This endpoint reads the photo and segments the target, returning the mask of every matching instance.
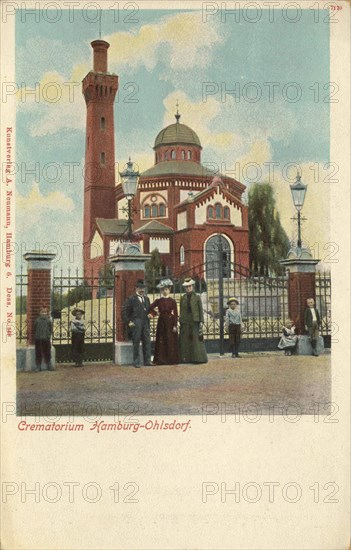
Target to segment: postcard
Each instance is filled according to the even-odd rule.
[[[1,3],[1,310],[2,548],[7,549],[292,549],[349,549],[350,287],[350,2],[274,2],[48,1]]]

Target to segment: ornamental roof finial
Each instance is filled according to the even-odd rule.
[[[177,123],[179,123],[179,120],[181,116],[179,113],[178,108],[179,107],[178,98],[176,101],[176,106],[177,110],[175,116]]]

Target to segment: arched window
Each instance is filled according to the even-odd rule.
[[[158,217],[158,209],[157,205],[153,204],[151,207],[151,217]]]
[[[224,208],[224,219],[226,220],[230,220],[230,211],[228,206],[227,206],[225,207]]]
[[[188,160],[191,160],[192,156],[191,154],[191,150],[188,150],[187,155]]]
[[[166,208],[165,204],[160,204],[159,209],[159,216],[161,217],[165,217],[166,215]]]
[[[105,127],[105,117],[101,117],[100,120],[100,129],[103,129],[104,131]]]
[[[222,217],[222,207],[218,202],[215,206],[215,215],[216,219],[221,219]]]
[[[182,266],[185,262],[185,252],[184,247],[182,244],[180,247],[180,263]]]
[[[183,149],[181,155],[182,156],[182,160],[185,160],[185,152]]]
[[[100,161],[101,165],[105,165],[105,152],[101,152],[100,155]]]
[[[150,210],[150,206],[149,205],[145,205],[144,208],[144,216],[145,218],[149,218],[151,214]]]
[[[213,219],[214,217],[214,210],[213,206],[208,206],[207,213],[208,220],[209,219]]]
[[[171,159],[174,160],[176,159],[176,152],[177,151],[173,150],[171,152]]]
[[[213,235],[208,240],[205,246],[206,274],[208,278],[218,278],[221,269],[224,278],[231,278],[231,268],[232,254],[229,240],[224,235]]]

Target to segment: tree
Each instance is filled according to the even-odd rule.
[[[110,263],[106,263],[99,271],[99,286],[111,289],[114,285],[114,272],[113,265]]]
[[[270,184],[255,184],[249,189],[248,200],[249,245],[250,247],[250,268],[254,274],[260,275],[279,274],[283,272],[283,267],[279,264],[279,260],[285,258],[290,247],[289,239],[281,224],[279,214],[276,209],[274,194],[273,190]]]
[[[27,296],[25,295],[21,296],[16,296],[16,314],[25,314],[26,312],[27,300]]]
[[[151,257],[149,261],[146,262],[145,267],[145,282],[147,287],[149,291],[156,290],[156,287],[160,280],[163,276],[165,271],[165,267],[163,263],[159,252],[156,247],[151,253]]]
[[[67,296],[67,305],[69,306],[77,304],[81,301],[91,300],[92,296],[92,292],[88,282],[85,281],[68,291]]]

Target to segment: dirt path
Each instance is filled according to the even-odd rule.
[[[127,416],[156,415],[198,415],[206,411],[219,414],[225,410],[227,414],[238,414],[241,410],[267,414],[274,404],[275,413],[280,414],[294,403],[305,415],[312,412],[314,403],[326,403],[330,401],[330,354],[317,357],[286,357],[276,353],[266,354],[248,354],[239,359],[211,357],[208,365],[190,365],[147,367],[138,369],[107,364],[86,365],[82,369],[59,364],[56,371],[35,373],[21,372],[17,374],[18,403],[18,414],[30,416],[38,413],[53,416],[57,414],[82,416],[95,414]],[[294,406],[288,410],[293,412]]]

